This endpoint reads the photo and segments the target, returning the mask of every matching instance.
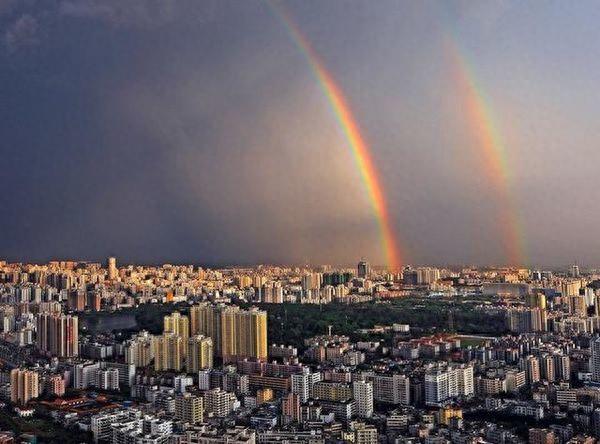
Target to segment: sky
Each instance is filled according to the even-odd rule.
[[[431,1],[293,0],[273,3],[251,0],[0,0],[0,258],[38,262],[53,258],[98,260],[115,254],[121,262],[225,264],[282,263],[352,264],[363,257],[378,265],[385,261],[377,220],[348,143],[310,67],[276,11],[282,7],[305,36],[344,95],[367,143],[387,200],[388,213],[405,263],[445,265],[462,264],[548,266],[600,264],[598,165],[600,161],[600,78],[600,10],[595,2],[459,0]],[[456,79],[456,53],[475,82],[499,141],[506,168],[502,194],[486,169],[481,142],[466,109],[465,90]],[[523,248],[517,264],[508,255],[503,223],[509,218],[518,229]]]

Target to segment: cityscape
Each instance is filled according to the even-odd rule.
[[[600,270],[582,269],[577,265],[555,271],[518,268],[445,268],[404,266],[395,273],[362,260],[353,268],[263,266],[210,269],[191,265],[120,265],[114,256],[102,263],[67,261],[32,264],[0,262],[1,305],[0,382],[2,441],[148,443],[187,443],[464,442],[591,442],[600,434],[600,355]]]
[[[600,4],[591,1],[423,0],[0,0],[0,444],[600,444],[600,222],[598,176],[600,121]]]

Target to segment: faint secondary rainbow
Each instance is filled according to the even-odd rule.
[[[304,56],[309,64],[320,87],[325,95],[352,152],[355,163],[360,173],[379,226],[381,240],[388,267],[392,270],[398,270],[402,263],[402,259],[397,238],[394,231],[388,210],[386,198],[368,146],[353,115],[352,111],[339,86],[335,81],[307,39],[292,19],[281,6],[269,3],[272,9],[281,20],[293,41]]]
[[[493,185],[499,200],[498,218],[507,259],[511,265],[521,265],[525,264],[523,233],[514,197],[511,190],[512,186],[509,164],[507,158],[506,148],[496,123],[490,103],[468,59],[455,42],[451,41],[447,44],[448,51],[453,62],[456,82],[464,102],[464,109],[472,132],[477,141],[483,156],[484,170],[487,177]]]

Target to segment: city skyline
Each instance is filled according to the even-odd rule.
[[[356,263],[339,263],[297,262],[279,263],[259,262],[237,263],[213,263],[197,261],[137,262],[124,260],[109,256],[118,260],[118,269],[128,267],[137,267],[188,266],[218,270],[233,270],[256,269],[263,267],[328,269],[338,269],[347,270],[356,268]],[[552,266],[541,264],[536,264],[530,267],[489,264],[462,263],[405,263],[397,271],[409,270],[414,268],[431,267],[442,268],[450,270],[457,270],[473,268],[479,270],[496,270],[500,269],[509,270],[528,270],[539,271],[543,270],[561,272],[566,272],[574,267],[595,272],[600,269],[600,264],[582,264],[576,260],[571,262]],[[54,257],[46,260],[36,261],[0,258],[0,262],[10,265],[22,264],[32,266],[45,266],[52,263],[95,264],[104,265],[107,258],[60,258]],[[356,260],[360,263],[366,261],[369,266],[381,272],[392,271],[387,264],[373,263],[363,256]]]
[[[138,441],[158,444],[294,442],[312,444],[347,442],[374,444],[392,442],[594,444],[600,435],[600,271],[574,265],[562,270],[497,267],[438,268],[434,267],[406,267],[396,274],[373,266],[364,257],[351,268],[263,266],[213,269],[189,265],[124,265],[114,255],[101,262],[54,261],[47,264],[0,263],[0,442],[47,442],[115,444]]]
[[[0,220],[0,256],[10,260],[41,262],[57,257],[98,260],[112,254],[129,263],[200,263],[212,266],[261,263],[313,263],[352,264],[363,255],[374,264],[498,265],[561,267],[574,262],[600,264],[595,224],[593,168],[600,155],[593,147],[597,130],[594,69],[598,32],[591,3],[582,2],[567,8],[557,2],[543,6],[510,2],[379,2],[368,7],[359,2],[164,2],[60,1],[50,3],[5,1],[0,6],[1,116],[3,170],[0,203],[9,216]]]

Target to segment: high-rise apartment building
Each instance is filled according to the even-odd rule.
[[[87,307],[91,310],[95,311],[99,311],[101,310],[102,302],[102,296],[101,292],[97,291],[91,291],[87,293],[86,302]]]
[[[37,339],[36,344],[39,350],[46,352],[54,356],[65,358],[78,356],[79,343],[78,340],[78,317],[69,315],[42,313],[37,317]]]
[[[184,341],[182,337],[177,335],[174,333],[163,333],[163,335],[154,337],[153,342],[154,366],[155,370],[159,371],[166,370],[170,370],[181,371],[184,363]]]
[[[101,368],[106,369],[115,369],[118,373],[118,383],[121,387],[125,386],[130,387],[134,384],[135,379],[136,369],[135,365],[121,362],[116,362],[106,361],[101,363]]]
[[[286,421],[291,422],[298,422],[300,419],[300,399],[298,394],[294,393],[288,393],[282,400],[282,413]]]
[[[246,275],[237,275],[239,276],[235,276],[234,281],[235,285],[239,288],[241,289],[245,289],[252,286],[252,279],[250,276]]]
[[[302,276],[302,287],[304,291],[311,290],[317,290],[321,287],[322,281],[322,274],[318,273],[308,273]]]
[[[534,308],[538,308],[544,311],[547,307],[547,302],[546,297],[543,293],[533,292],[526,295],[526,302],[528,307]]]
[[[21,405],[27,404],[30,400],[39,397],[39,374],[33,371],[20,369],[13,369],[10,374],[11,390],[11,402]]]
[[[190,334],[189,322],[189,318],[185,315],[181,315],[179,312],[175,312],[170,315],[163,317],[163,333],[167,333],[176,335],[182,339],[183,347],[183,359],[187,354],[188,342]]]
[[[283,303],[283,288],[280,282],[270,282],[272,283],[267,283],[260,288],[261,294],[261,301],[265,303]]]
[[[225,391],[219,388],[215,388],[204,393],[204,408],[206,412],[212,413],[217,417],[224,417],[230,414],[236,405],[237,399],[235,394]]]
[[[568,281],[561,282],[560,290],[563,297],[567,297],[579,295],[579,292],[582,286],[581,280],[572,280]]]
[[[369,278],[371,273],[371,268],[369,263],[365,261],[362,260],[358,263],[357,268],[357,276],[360,278]]]
[[[202,335],[196,335],[189,338],[188,343],[188,348],[186,358],[186,369],[188,373],[196,373],[201,370],[213,367],[213,344],[212,339]]]
[[[585,296],[577,294],[575,295],[568,295],[568,302],[569,312],[577,316],[587,316],[587,305]]]
[[[213,345],[216,356],[221,357],[224,362],[233,362],[237,360],[247,358],[263,360],[267,359],[267,312],[254,308],[243,310],[236,306],[202,304],[192,308],[192,334],[201,334],[210,337],[213,341]]]
[[[170,315],[163,317],[163,333],[173,333],[177,335],[182,337],[186,342],[190,336],[189,319],[186,315],[182,315],[178,312],[175,312]]]
[[[77,363],[73,366],[72,379],[74,388],[83,390],[88,388],[97,386],[98,380],[97,378],[100,367],[100,362],[91,362],[86,362]]]
[[[438,366],[430,369],[426,372],[424,381],[425,389],[425,400],[427,405],[435,405],[448,399],[460,396],[468,397],[474,395],[474,388],[473,367],[468,365],[462,365]]]
[[[119,371],[113,367],[109,369],[98,369],[96,372],[96,387],[103,390],[119,390]]]
[[[513,308],[506,311],[506,320],[507,328],[511,331],[521,333],[528,332],[547,331],[547,316],[546,309],[534,308]]]
[[[527,381],[526,377],[526,373],[524,370],[514,369],[510,369],[505,372],[506,387],[506,391],[513,393],[518,391],[525,386]]]
[[[374,399],[380,402],[391,404],[410,405],[410,381],[407,376],[399,374],[377,374],[372,377],[373,387]]]
[[[118,275],[117,263],[115,257],[109,257],[107,261],[108,279],[112,281],[116,279]]]
[[[369,381],[354,381],[352,387],[353,394],[356,404],[356,412],[358,417],[365,418],[370,418],[373,414],[373,384]]]
[[[332,401],[347,401],[353,397],[352,387],[349,384],[340,382],[327,382],[324,381],[320,382],[316,382],[313,386],[313,395],[316,399]]]
[[[594,297],[594,315],[596,316],[600,316],[600,296],[599,294],[595,294]]]
[[[65,381],[61,375],[51,375],[46,378],[44,386],[45,393],[50,394],[48,395],[63,396],[65,393]]]
[[[137,367],[144,367],[148,366],[154,357],[154,349],[152,344],[153,338],[147,331],[142,331],[124,343],[124,351],[126,363],[135,365]]]
[[[440,273],[439,269],[430,267],[420,267],[415,270],[416,274],[417,284],[420,285],[428,285],[434,283],[440,279]]]
[[[591,356],[590,361],[590,368],[592,375],[592,380],[596,382],[600,382],[600,336],[597,336],[590,341]]]
[[[71,290],[68,295],[67,301],[67,305],[69,310],[76,311],[84,311],[86,304],[86,293],[82,290]]]
[[[202,304],[198,305],[195,305],[190,308],[189,316],[190,318],[190,335],[197,335],[202,333],[206,333],[208,324],[212,324],[212,320],[208,319],[209,310],[205,309],[207,304]],[[212,336],[213,341],[216,339]],[[210,313],[212,314],[212,310]]]
[[[540,367],[538,358],[534,356],[529,356],[523,360],[521,366],[522,369],[525,370],[527,383],[532,384],[536,383],[540,381]]]
[[[540,364],[540,368],[541,378],[549,382],[554,382],[556,378],[555,373],[555,361],[553,356],[548,355],[544,355],[539,360]]]
[[[304,368],[302,373],[296,374],[291,374],[291,389],[292,393],[298,394],[300,402],[306,402],[309,398],[313,397],[313,385],[321,380],[321,373],[317,372],[311,373],[308,368]]]
[[[555,374],[556,378],[565,381],[570,381],[571,377],[571,362],[570,357],[560,354],[556,354],[553,356],[555,365]]]

